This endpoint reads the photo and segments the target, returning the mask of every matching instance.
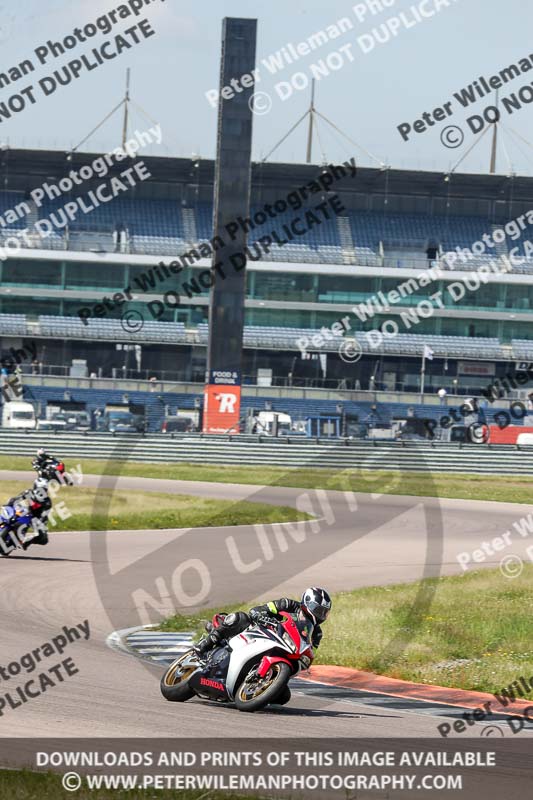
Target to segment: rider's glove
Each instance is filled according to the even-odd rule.
[[[273,617],[267,613],[263,612],[255,612],[253,615],[249,614],[252,623],[257,625],[268,626],[273,623]]]

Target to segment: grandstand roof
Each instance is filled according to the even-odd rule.
[[[386,169],[362,167],[358,169],[356,182],[349,185],[349,190],[361,194],[395,195],[468,198],[474,200],[509,200],[511,185],[513,203],[533,202],[533,178],[517,176],[456,173],[447,182],[445,173],[414,170]],[[6,190],[28,191],[44,180],[60,177],[99,157],[101,153],[74,153],[68,161],[66,151],[12,149],[4,146],[0,151],[0,165]],[[146,197],[172,197],[179,185],[212,186],[214,178],[214,161],[210,159],[142,156],[153,176],[152,180],[138,187],[137,192]],[[283,187],[289,190],[309,180],[316,175],[317,165],[276,163],[253,164],[253,186],[265,190]],[[117,173],[127,167],[127,161],[122,161],[114,167]],[[348,187],[338,186],[341,192]]]

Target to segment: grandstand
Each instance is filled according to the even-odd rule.
[[[150,342],[197,345],[207,345],[209,327],[207,323],[200,323],[191,331],[181,322],[160,322],[146,320],[141,330],[128,331],[118,320],[94,319],[85,324],[78,318],[40,315],[37,323],[30,324],[25,315],[2,314],[0,318],[0,334],[84,341],[89,338],[99,341]],[[356,332],[352,335],[360,344],[363,352],[421,357],[426,344],[438,356],[445,358],[464,358],[500,361],[533,360],[533,340],[512,340],[507,347],[503,347],[498,339],[493,337],[480,337],[442,336],[414,334],[399,334],[392,340],[385,339],[379,346],[371,347],[364,333]],[[299,342],[322,335],[319,329],[266,326],[247,326],[244,330],[244,347],[276,351],[294,350],[300,352],[303,346]],[[340,334],[332,333],[330,340],[325,340],[320,346],[320,351],[336,353],[345,338]]]
[[[245,383],[257,384],[259,370],[271,370],[271,385],[356,390],[417,391],[423,346],[431,347],[435,357],[426,367],[426,390],[429,394],[444,385],[449,391],[474,393],[495,377],[506,375],[521,362],[533,362],[533,261],[522,248],[529,239],[529,227],[481,256],[450,265],[445,253],[468,247],[533,207],[533,179],[510,176],[466,175],[366,168],[358,170],[357,179],[335,186],[345,211],[315,228],[304,237],[261,253],[248,263],[244,367]],[[214,163],[205,160],[145,158],[152,179],[44,238],[30,232],[37,219],[53,218],[70,197],[44,202],[40,209],[28,201],[29,192],[45,180],[55,180],[94,159],[95,155],[3,149],[0,154],[4,182],[0,197],[0,213],[27,202],[28,215],[0,229],[0,245],[19,231],[30,230],[21,250],[1,262],[0,329],[3,350],[22,346],[27,339],[38,341],[39,374],[67,372],[74,358],[87,361],[87,375],[118,379],[155,376],[161,379],[203,383],[207,340],[209,288],[193,282],[211,264],[198,248],[212,239]],[[318,168],[310,165],[262,164],[252,166],[252,215],[316,177]],[[405,296],[386,311],[379,308],[363,323],[353,309],[377,294],[385,295],[434,266],[443,270],[438,280]],[[502,264],[516,246],[524,257],[510,269],[456,300],[446,288],[490,261]],[[348,364],[337,355],[343,334],[334,334],[302,354],[299,343],[344,318],[350,320],[344,334],[358,339],[363,355],[357,363]],[[82,322],[77,312],[119,292],[131,286],[132,300]],[[405,325],[402,315],[440,291],[443,305],[414,326]],[[183,256],[184,270],[150,286],[146,274],[161,260],[167,263]],[[289,209],[250,233],[249,250],[259,238],[306,211]],[[399,323],[399,333],[371,346],[367,334],[391,319]],[[156,316],[148,307],[168,291],[180,292],[180,305],[169,303]],[[119,319],[126,310],[144,318],[140,330]]]

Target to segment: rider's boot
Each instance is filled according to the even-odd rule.
[[[208,652],[212,650],[215,646],[219,644],[220,639],[216,632],[214,631],[207,636],[201,639],[193,648],[199,657],[205,657]]]

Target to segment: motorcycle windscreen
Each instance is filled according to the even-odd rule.
[[[300,652],[304,652],[311,645],[314,628],[315,627],[311,620],[310,620],[301,610],[294,621],[301,637]]]

